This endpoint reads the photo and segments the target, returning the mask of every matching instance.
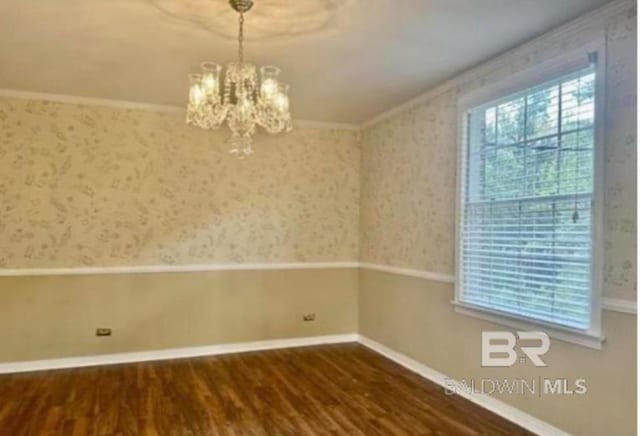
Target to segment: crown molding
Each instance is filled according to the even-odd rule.
[[[20,90],[0,88],[0,97],[45,101],[68,104],[106,107],[120,109],[137,110],[151,112],[177,114],[185,114],[185,108],[172,105],[164,105],[121,100],[77,96],[58,94],[35,92]],[[360,126],[355,124],[319,121],[299,119],[293,119],[294,125],[301,128],[314,129],[360,131]]]
[[[185,110],[177,106],[153,104],[138,102],[119,100],[57,94],[34,92],[29,91],[0,88],[0,97],[4,97],[20,99],[36,100],[79,105],[98,106],[122,109],[129,109],[153,112],[170,113],[181,113]]]
[[[492,58],[478,64],[431,88],[425,92],[399,105],[389,109],[360,124],[361,130],[365,130],[416,106],[440,95],[454,88],[461,83],[488,72],[501,65],[509,63],[512,57],[526,54],[538,44],[564,38],[571,35],[576,35],[591,28],[596,29],[611,17],[636,4],[635,0],[615,0],[597,9],[587,13],[569,22],[502,53]]]
[[[344,123],[330,122],[318,121],[299,119],[294,119],[293,122],[296,127],[311,129],[341,130],[353,131],[357,132],[361,130],[360,126],[356,124]]]

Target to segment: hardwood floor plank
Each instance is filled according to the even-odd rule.
[[[0,375],[0,435],[70,435],[75,436],[98,435],[121,436],[136,435],[163,436],[214,435],[227,436],[270,435],[526,435],[530,433],[460,397],[445,395],[441,387],[356,343],[296,348],[209,357],[6,375]]]

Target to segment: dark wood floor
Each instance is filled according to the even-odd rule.
[[[7,375],[0,376],[0,435],[274,435],[332,434],[337,435],[510,435],[528,433],[511,423],[459,397],[445,395],[441,387],[428,381],[358,344],[344,344],[247,353],[201,358]]]

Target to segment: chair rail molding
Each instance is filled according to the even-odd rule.
[[[369,270],[385,272],[400,275],[453,284],[455,281],[455,276],[450,274],[417,269],[408,268],[362,262],[359,263],[360,268]],[[628,299],[610,298],[603,296],[601,301],[603,310],[621,313],[635,315],[637,314],[637,301]]]
[[[359,264],[357,261],[336,261],[334,262],[302,262],[258,263],[233,263],[166,265],[136,265],[120,266],[86,267],[44,268],[26,268],[0,269],[0,277],[15,276],[41,276],[64,275],[86,275],[119,274],[166,273],[193,272],[234,271],[261,270],[290,270],[313,269],[325,269],[358,268]]]

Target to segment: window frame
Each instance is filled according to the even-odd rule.
[[[602,331],[602,295],[603,281],[605,164],[606,151],[604,138],[605,116],[605,74],[606,58],[604,36],[600,37],[578,48],[477,90],[464,95],[458,101],[458,149],[456,203],[455,290],[453,304],[457,313],[493,322],[513,329],[545,331],[550,337],[595,349],[601,349],[604,338]],[[468,132],[468,114],[474,108],[542,84],[588,66],[594,55],[596,56],[594,102],[594,160],[592,218],[592,259],[590,327],[585,330],[577,329],[534,319],[520,315],[482,307],[463,301],[463,295],[464,271],[462,267],[462,228],[465,209],[465,194],[466,160]]]

